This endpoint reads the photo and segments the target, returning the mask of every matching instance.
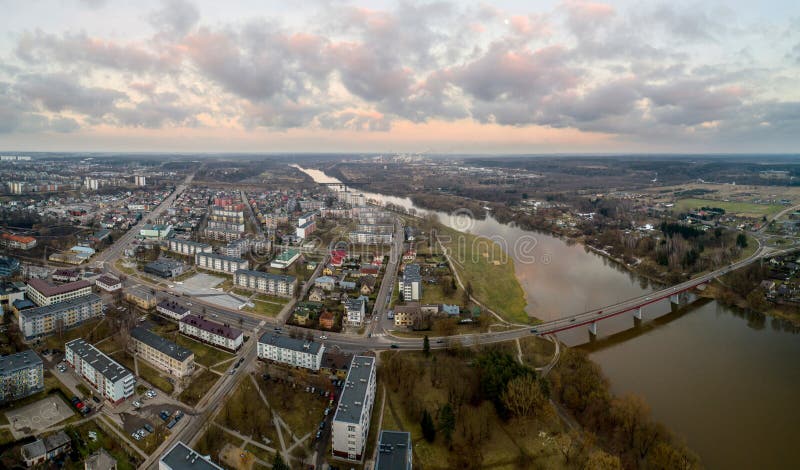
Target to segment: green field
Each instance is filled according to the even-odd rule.
[[[181,334],[177,334],[174,338],[175,343],[190,350],[194,353],[196,362],[205,366],[210,367],[218,363],[230,359],[234,355],[224,351],[213,347],[198,341],[193,340]],[[234,325],[234,327],[238,327],[238,325]]]
[[[283,308],[285,306],[286,302],[279,304],[272,301],[268,301],[262,300],[257,297],[252,299],[253,307],[245,307],[244,310],[251,312],[273,317],[277,316]]]
[[[202,370],[198,373],[196,373],[188,387],[186,388],[179,394],[178,399],[184,403],[191,406],[195,406],[211,388],[221,376],[207,370]]]
[[[162,377],[158,371],[143,360],[138,360],[138,368],[140,377],[155,387],[170,395],[174,390],[173,386],[166,378]]]
[[[709,199],[688,198],[677,200],[672,212],[679,213],[684,213],[694,209],[699,209],[702,207],[714,207],[724,209],[727,214],[758,218],[759,217],[772,215],[781,211],[784,207],[779,205],[756,204],[744,202],[711,200]]]
[[[498,244],[485,238],[453,230],[440,225],[441,234],[450,238],[442,243],[449,251],[455,267],[464,285],[471,284],[473,289],[473,296],[486,306],[496,312],[508,321],[527,323],[531,320],[525,311],[526,303],[523,291],[516,276],[513,262]]]

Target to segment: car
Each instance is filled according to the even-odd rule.
[[[315,440],[319,440],[321,438],[322,432],[321,430],[316,431]]]
[[[98,397],[94,396],[92,396],[92,399],[94,402],[99,404],[101,401]]]
[[[576,320],[576,318],[572,318],[571,317],[570,322],[575,322]]]
[[[310,390],[311,393],[314,393],[316,389],[314,389],[316,388],[312,386]]]
[[[149,424],[145,423],[143,427],[150,433],[152,433],[154,432],[154,428]]]
[[[177,410],[175,414],[175,418],[176,420],[180,420],[184,415],[184,412],[180,410]]]
[[[329,414],[330,410],[330,408],[325,408],[324,413],[325,417],[326,416]]]
[[[651,300],[651,296],[650,298],[649,296],[644,299],[648,301]]]
[[[146,392],[146,396],[150,398],[154,398],[158,395],[157,394],[154,390],[151,389]]]
[[[325,335],[322,335],[318,338],[321,340],[326,340],[329,338]]]
[[[441,339],[437,339],[439,340],[436,340],[436,344],[441,344],[445,342]]]
[[[178,422],[177,420],[173,418],[166,426],[168,429],[172,429],[177,423]]]
[[[139,403],[138,399],[137,401],[135,401],[131,404],[136,408],[140,408],[142,405],[140,401]]]
[[[212,317],[217,318],[218,316],[218,314],[214,313],[212,313]]]
[[[79,402],[75,403],[75,407],[79,410],[83,409],[85,406],[83,402],[81,401],[77,401]]]
[[[326,424],[324,420],[322,421],[321,421],[319,425],[319,429],[321,430],[325,428],[325,424]]]
[[[70,400],[70,402],[74,405],[81,400],[76,396],[73,396]]]
[[[393,343],[392,343],[390,347],[392,349],[397,349],[400,347],[397,344]]]
[[[306,386],[305,388],[305,392],[310,392],[310,388],[311,390],[310,386]]]

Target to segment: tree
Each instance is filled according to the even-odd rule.
[[[509,381],[506,388],[503,392],[501,398],[504,405],[511,415],[520,418],[527,418],[535,416],[548,405],[547,398],[543,392],[538,380],[531,374],[520,376]]]
[[[583,467],[586,470],[622,470],[622,465],[619,457],[607,453],[599,449],[590,453]]]
[[[442,408],[439,413],[439,429],[441,430],[448,445],[452,442],[452,434],[455,428],[456,419],[451,405],[447,402]]]
[[[741,233],[737,235],[736,241],[736,245],[741,248],[744,248],[748,246],[747,236],[743,233]]]
[[[273,470],[291,470],[289,466],[289,465],[286,464],[281,455],[280,452],[277,452],[273,461],[273,465],[272,466]]]
[[[425,335],[423,339],[423,353],[424,353],[426,357],[431,355],[430,354],[430,344],[428,335]]]
[[[422,434],[426,441],[433,442],[435,438],[436,434],[436,429],[434,425],[433,420],[429,412],[425,409],[422,414],[421,423]]]

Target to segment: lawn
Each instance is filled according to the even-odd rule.
[[[272,443],[278,442],[278,436],[272,418],[272,411],[264,403],[251,379],[245,376],[239,383],[234,393],[225,403],[224,407],[217,416],[216,421],[221,425],[252,437],[256,442],[265,442],[264,437]],[[272,405],[272,397],[270,396],[270,405]],[[274,446],[279,444],[270,444]]]
[[[174,390],[173,386],[166,378],[162,377],[158,371],[143,360],[137,359],[140,377],[155,387],[170,395]]]
[[[210,367],[218,363],[232,358],[233,354],[224,351],[194,340],[180,334],[175,334],[175,336],[171,338],[177,344],[194,352],[196,362],[205,366]]]
[[[421,301],[422,304],[453,304],[460,305],[463,300],[463,290],[457,287],[449,296],[445,295],[443,287],[441,282],[433,284],[425,283],[423,287],[423,295]]]
[[[298,438],[316,430],[319,423],[323,417],[323,412],[328,403],[327,399],[320,397],[318,393],[305,393],[305,386],[298,385],[296,389],[284,382],[264,381],[260,382],[263,393],[267,396],[273,411],[280,416]]]
[[[124,351],[118,351],[115,353],[110,355],[110,357],[131,371],[135,371],[134,361],[133,357],[128,352]]]
[[[483,304],[509,321],[527,323],[531,320],[525,312],[526,300],[515,273],[513,260],[505,253],[500,245],[488,239],[457,231],[440,225],[440,239],[450,254],[450,258],[464,285],[470,284],[473,289],[473,296]]]
[[[274,317],[278,315],[285,305],[286,304],[277,304],[260,300],[255,298],[252,300],[254,307],[245,307],[244,310],[250,312],[256,313],[270,317]]]
[[[88,342],[93,343],[109,336],[113,334],[111,322],[102,317],[97,319],[93,319],[71,329],[65,330],[61,335],[57,334],[49,336],[44,339],[44,348],[51,349],[63,349],[65,343],[78,338],[83,338]]]
[[[116,459],[118,470],[132,470],[136,468],[140,462],[138,456],[132,452],[127,451],[120,443],[115,434],[102,430],[93,420],[74,427],[68,426],[65,430],[68,435],[72,438],[73,447],[81,457],[81,461],[77,463],[72,462],[68,460],[65,466],[68,469],[84,469],[84,464],[82,460],[91,454],[102,448],[111,454]],[[89,438],[89,431],[94,431],[97,440],[94,441]]]
[[[210,390],[220,377],[219,375],[207,370],[203,370],[197,373],[189,385],[178,395],[178,399],[189,406],[195,406],[209,390]]]
[[[758,218],[775,214],[781,211],[784,207],[780,205],[757,204],[744,202],[711,200],[711,199],[687,198],[676,201],[673,209],[673,213],[683,213],[703,207],[716,207],[725,210],[727,214],[748,217]]]

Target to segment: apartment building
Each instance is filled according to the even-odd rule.
[[[249,267],[249,263],[247,260],[211,253],[197,253],[195,256],[195,264],[200,268],[222,273],[233,274],[238,270],[247,270]]]
[[[258,271],[242,269],[234,272],[234,285],[270,295],[285,297],[293,297],[297,284],[296,278],[286,275],[279,275]]]
[[[20,399],[38,392],[44,390],[43,363],[40,357],[31,349],[0,357],[0,404]]]
[[[54,285],[45,280],[33,278],[28,281],[28,285],[27,294],[30,299],[39,306],[44,306],[77,298],[88,295],[92,293],[92,283],[85,280],[81,280],[59,285]]]
[[[357,244],[391,244],[393,237],[392,233],[386,234],[365,232],[361,231],[353,231],[349,233],[349,242]]]
[[[189,308],[177,302],[166,299],[164,299],[157,304],[156,311],[169,318],[176,320],[180,320],[191,313]]]
[[[296,236],[301,239],[304,239],[311,235],[316,229],[316,224],[315,220],[311,219],[306,221],[305,223],[299,224],[296,228]]]
[[[390,224],[367,224],[361,223],[356,226],[356,232],[362,232],[374,234],[392,234],[394,231],[394,225]]]
[[[296,367],[306,368],[315,371],[319,371],[325,347],[323,344],[309,340],[298,338],[294,338],[281,334],[268,332],[262,335],[259,339],[257,346],[257,353],[259,358],[268,360]]]
[[[81,338],[65,343],[65,360],[75,370],[105,398],[116,404],[133,395],[136,381],[134,375],[127,369]]]
[[[240,233],[245,232],[245,226],[244,222],[228,222],[221,220],[209,220],[207,223],[207,230],[224,230],[236,232]]]
[[[195,451],[179,440],[165,453],[160,457],[158,465],[158,470],[222,470],[224,469],[211,461],[209,456],[205,456]]]
[[[144,310],[149,310],[155,307],[157,303],[156,296],[152,293],[144,288],[140,287],[125,288],[124,297],[127,302],[131,303]]]
[[[34,237],[17,235],[8,233],[2,233],[0,236],[0,246],[6,246],[12,249],[28,250],[34,248],[38,242]]]
[[[162,371],[179,378],[190,375],[194,369],[194,356],[193,352],[162,337],[143,327],[136,327],[131,330],[131,348],[138,356]]]
[[[95,280],[95,285],[99,288],[105,291],[110,292],[114,292],[122,289],[122,283],[120,279],[107,275],[102,275]]]
[[[212,250],[212,246],[208,244],[188,240],[176,239],[172,238],[169,242],[169,250],[182,255],[193,256],[197,253],[210,253]]]
[[[90,319],[100,316],[102,312],[103,301],[97,294],[91,294],[62,302],[21,310],[17,313],[19,327],[26,341],[52,334],[75,327]]]
[[[346,324],[349,326],[360,327],[363,323],[366,311],[366,298],[362,296],[361,297],[348,299],[345,305]]]
[[[335,456],[359,462],[363,456],[369,430],[370,419],[375,396],[376,384],[376,366],[374,357],[364,356],[353,356],[332,424],[332,452]]]
[[[179,331],[183,334],[211,345],[231,351],[236,351],[241,347],[243,340],[243,332],[228,325],[215,322],[196,315],[189,314],[180,319],[179,324]]]
[[[423,287],[419,264],[406,264],[403,270],[403,276],[398,282],[399,291],[403,294],[403,300],[407,302],[410,301],[417,301],[421,300]]]

